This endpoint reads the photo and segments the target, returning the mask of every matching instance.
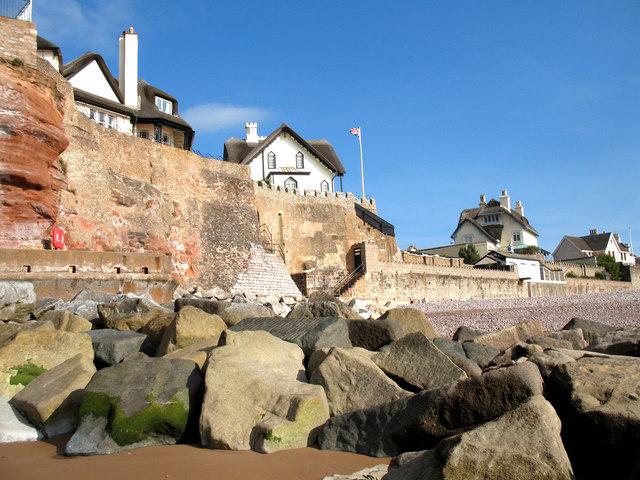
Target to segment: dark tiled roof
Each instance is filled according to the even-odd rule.
[[[505,214],[509,215],[525,229],[538,236],[538,233],[530,224],[527,218],[519,214],[516,210],[512,209],[510,211],[500,206],[500,202],[492,198],[485,206],[462,210],[459,220],[459,225],[466,219],[476,219],[480,216],[491,214]]]
[[[118,82],[113,76],[110,71],[101,55],[93,52],[89,52],[62,66],[60,72],[65,78],[69,79],[79,72],[92,62],[95,60],[115,94],[121,103],[124,103],[124,97],[119,87]]]
[[[224,149],[223,159],[233,163],[244,164],[248,163],[259,154],[283,132],[289,133],[301,144],[329,168],[340,175],[343,175],[346,171],[335,151],[330,143],[326,140],[305,140],[287,125],[283,123],[267,137],[256,144],[247,144],[245,140],[237,139],[230,139],[225,142]]]
[[[581,250],[596,251],[601,251],[605,250],[610,238],[611,234],[606,232],[600,234],[583,236],[581,237],[567,236],[566,238],[570,241],[577,247]]]
[[[140,97],[140,109],[134,109],[124,105],[124,97],[117,80],[111,73],[101,55],[89,52],[66,64],[61,67],[61,74],[68,79],[72,77],[92,62],[96,61],[112,89],[121,103],[117,103],[78,89],[74,89],[74,94],[77,99],[98,107],[101,107],[131,116],[136,122],[159,122],[193,134],[193,129],[187,121],[178,116],[178,102],[174,97],[140,79],[138,83],[138,93]],[[174,115],[162,112],[156,107],[155,100],[156,94],[172,102]]]
[[[37,38],[37,50],[49,50],[54,52],[54,54],[60,57],[60,63],[62,63],[62,55],[60,47],[48,40],[38,35]]]

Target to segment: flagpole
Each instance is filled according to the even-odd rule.
[[[358,126],[358,130],[359,136],[358,134],[360,153],[360,162],[361,172],[362,192],[362,196],[364,200],[365,198],[365,191],[364,174],[363,157],[362,136],[362,128]]]

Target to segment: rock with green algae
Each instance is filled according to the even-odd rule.
[[[252,450],[265,453],[285,449],[306,447],[314,444],[317,430],[330,417],[326,395],[321,386],[307,384],[303,363],[304,354],[301,348],[263,331],[247,331],[237,332],[226,330],[221,341],[222,345],[211,352],[209,357],[205,383],[205,394],[200,421],[201,442],[205,447],[235,450]]]
[[[174,444],[184,437],[196,411],[202,380],[195,362],[181,359],[150,358],[141,353],[128,357],[124,362],[98,371],[87,386],[80,403],[78,428],[67,444],[65,450],[65,455],[84,455],[107,454],[151,445]]]

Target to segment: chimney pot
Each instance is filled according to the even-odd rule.
[[[590,229],[590,235],[597,235],[598,233],[598,229],[596,228],[592,228],[594,229]]]
[[[480,196],[480,200],[479,205],[481,207],[486,205],[486,196],[485,194],[481,194]]]
[[[258,143],[259,139],[257,128],[258,127],[257,122],[247,122],[245,125],[246,138],[246,142],[249,143]]]
[[[509,211],[511,211],[510,197],[509,197],[507,189],[503,189],[500,198],[500,205]]]

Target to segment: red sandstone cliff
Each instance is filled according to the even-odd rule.
[[[48,231],[57,216],[59,200],[58,192],[64,185],[63,164],[57,159],[69,144],[64,132],[60,96],[53,81],[35,69],[0,61],[0,247],[42,246],[42,239],[48,238]]]

